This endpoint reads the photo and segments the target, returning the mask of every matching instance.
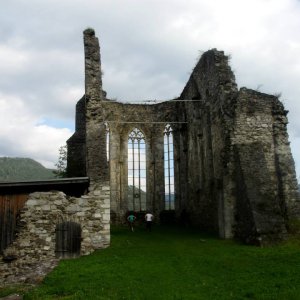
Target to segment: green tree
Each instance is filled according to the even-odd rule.
[[[63,178],[67,177],[67,145],[66,145],[59,147],[59,155],[58,162],[54,165],[56,166],[56,170],[54,170],[54,172],[55,176],[59,178]]]

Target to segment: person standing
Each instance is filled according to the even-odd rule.
[[[132,213],[130,213],[127,218],[128,223],[131,231],[134,232],[134,223],[136,219],[136,216]]]
[[[152,223],[154,218],[153,214],[152,214],[149,212],[147,212],[145,216],[146,226],[147,231],[149,231],[149,233],[152,229]]]

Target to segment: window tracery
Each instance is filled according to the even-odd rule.
[[[128,139],[128,210],[137,211],[146,211],[146,151],[145,136],[138,128],[134,128],[129,134]]]

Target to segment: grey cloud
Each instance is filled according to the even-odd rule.
[[[237,12],[232,11],[233,15],[228,14],[223,20],[216,18],[214,5],[218,5],[217,10],[222,8],[223,2],[219,0],[215,3],[195,0],[186,1],[174,0],[159,1],[121,0],[114,1],[106,0],[30,0],[26,1],[10,0],[1,7],[0,16],[0,45],[8,46],[30,55],[30,60],[26,68],[15,72],[11,69],[0,68],[0,90],[2,94],[19,96],[37,118],[58,118],[69,121],[74,119],[74,108],[78,99],[74,96],[73,102],[70,95],[66,101],[64,91],[75,89],[83,92],[84,82],[82,30],[93,26],[100,41],[104,76],[103,81],[109,97],[115,97],[119,99],[158,98],[171,98],[180,94],[196,61],[198,50],[206,50],[215,47],[232,55],[232,64],[239,86],[247,86],[255,89],[259,84],[263,84],[263,91],[270,93],[282,92],[290,113],[290,130],[296,138],[300,133],[300,122],[298,117],[300,110],[298,98],[300,93],[297,81],[300,75],[296,71],[292,77],[289,69],[300,62],[298,56],[291,57],[289,50],[291,43],[299,47],[298,28],[300,16],[299,2],[288,0],[285,11],[280,12],[282,20],[277,20],[278,14],[267,18],[268,22],[263,23],[261,31],[268,33],[264,39],[243,45],[238,36],[233,36],[230,31],[221,31],[228,20],[236,17]],[[277,59],[263,60],[261,51],[268,51],[270,57],[275,56]],[[5,152],[15,153],[15,146],[7,142]],[[261,5],[259,0],[246,3],[254,6]],[[226,7],[233,6],[235,1],[228,1]],[[291,12],[292,3],[296,3]]]

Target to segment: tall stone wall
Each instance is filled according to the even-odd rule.
[[[234,132],[232,139],[238,159],[236,171],[244,181],[244,193],[240,189],[241,184],[237,189],[238,201],[242,201],[240,195],[244,194],[244,200],[248,199],[253,219],[252,230],[254,230],[256,239],[261,243],[269,243],[271,239],[275,240],[282,237],[286,232],[289,227],[290,220],[295,219],[299,219],[299,209],[300,199],[297,190],[297,184],[295,170],[289,144],[286,126],[287,122],[286,114],[287,114],[279,100],[274,96],[264,94],[243,88],[240,91],[236,109],[236,114]],[[241,217],[244,213],[244,209],[237,205],[236,214],[236,227],[242,229],[246,220]],[[243,235],[240,229],[238,234],[247,239],[250,234],[246,231]]]
[[[202,227],[219,232],[220,236],[229,238],[233,236],[234,208],[233,188],[230,147],[230,138],[233,127],[234,110],[238,92],[234,76],[228,64],[228,57],[224,55],[224,52],[213,49],[203,54],[203,55],[194,69],[180,97],[183,101],[182,108],[188,122],[187,133],[187,149],[188,155],[187,160],[188,178],[194,180],[189,180],[188,185],[188,196],[187,207],[193,223]],[[191,99],[194,101],[184,101],[186,99]]]
[[[18,223],[17,236],[12,245],[5,249],[4,254],[4,258],[14,257],[16,260],[5,264],[1,259],[0,267],[0,271],[2,282],[34,282],[38,277],[42,277],[56,265],[61,253],[56,252],[57,248],[57,225],[69,221],[76,223],[80,226],[81,232],[81,240],[80,255],[85,255],[89,254],[95,250],[106,247],[110,244],[110,200],[109,185],[104,185],[97,190],[84,195],[79,198],[71,197],[67,197],[64,193],[55,191],[49,192],[37,192],[30,194],[29,198],[20,214]]]
[[[88,29],[84,31],[85,68],[85,92],[86,114],[86,153],[87,175],[90,179],[92,184],[99,182],[108,180],[108,166],[106,158],[106,134],[105,125],[103,121],[103,110],[102,103],[103,97],[102,84],[101,65],[99,41],[98,40],[93,29]],[[98,118],[102,118],[100,122]]]
[[[185,204],[193,224],[216,231],[223,237],[237,237],[262,244],[274,241],[283,237],[290,225],[290,220],[299,220],[299,210],[300,204],[294,165],[288,140],[286,112],[280,102],[276,97],[260,93],[243,88],[238,91],[233,74],[228,63],[228,59],[223,52],[214,49],[204,53],[194,70],[180,97],[182,101],[181,108],[181,120],[187,120],[186,133],[181,135],[181,144],[186,145],[179,157],[187,160],[179,165],[186,166],[188,179],[186,196],[187,200]],[[254,164],[259,161],[261,165],[253,176]],[[259,195],[259,200],[253,198],[254,194]],[[258,188],[258,194],[252,190]],[[265,203],[257,205],[260,201]]]

